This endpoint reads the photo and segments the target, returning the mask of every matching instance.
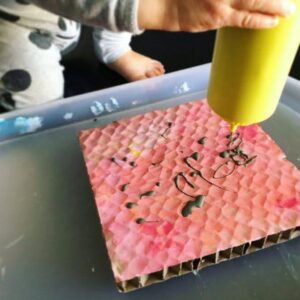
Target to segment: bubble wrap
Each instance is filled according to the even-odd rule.
[[[192,270],[246,253],[255,247],[264,248],[267,244],[289,239],[295,230],[299,231],[300,221],[300,173],[294,165],[286,160],[284,153],[266,133],[257,125],[240,128],[238,132],[243,141],[241,148],[249,157],[258,156],[246,166],[238,166],[230,176],[213,178],[216,171],[223,163],[225,172],[227,157],[221,157],[220,153],[228,149],[228,137],[230,133],[228,124],[210,110],[206,101],[198,101],[163,110],[151,112],[115,122],[102,128],[86,130],[80,133],[80,140],[102,227],[115,279],[120,290],[126,291],[182,274]],[[184,217],[182,213],[184,207],[192,198],[179,191],[176,187],[174,179],[179,174],[184,174],[193,187],[180,177],[180,188],[189,195],[204,195],[203,202],[199,207],[194,207],[189,215]],[[200,154],[192,163],[210,183],[197,176],[193,177],[193,170],[185,164],[184,158],[196,152]]]

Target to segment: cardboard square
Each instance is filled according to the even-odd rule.
[[[298,236],[300,232],[300,173],[296,167],[287,160],[283,152],[267,134],[257,125],[240,128],[237,133],[231,134],[227,123],[211,111],[206,101],[198,101],[167,109],[152,112],[115,122],[107,126],[83,131],[80,135],[80,140],[101,223],[115,279],[119,290],[125,292],[164,280],[285,241]]]

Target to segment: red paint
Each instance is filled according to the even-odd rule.
[[[296,197],[292,198],[291,198],[279,201],[279,202],[278,206],[282,208],[293,208],[299,204],[300,204],[300,200],[295,198]]]
[[[165,246],[167,249],[171,247],[172,241],[173,240],[168,239],[165,244]]]
[[[153,224],[155,223],[151,224],[143,224],[142,228],[142,232],[148,235],[155,236],[157,235],[157,224]]]
[[[173,224],[169,223],[171,222],[166,222],[163,226],[163,231],[165,235],[168,235],[169,233],[173,228],[174,227]]]
[[[151,255],[156,255],[160,252],[162,244],[161,246],[161,243],[151,243],[149,251]]]

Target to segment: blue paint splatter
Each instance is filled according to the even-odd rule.
[[[92,106],[90,108],[92,113],[96,116],[98,116],[102,114],[105,110],[104,106],[103,105],[103,104],[98,101],[94,101]]]
[[[38,129],[42,127],[42,120],[44,120],[40,117],[31,117],[27,118],[23,117],[17,117],[14,122],[14,125],[17,130],[21,133],[29,133],[37,131]]]
[[[118,100],[112,97],[110,99],[113,105],[117,108],[119,108],[119,102],[117,101]]]
[[[73,117],[73,113],[67,113],[62,117],[66,120],[71,120]]]
[[[190,91],[190,87],[189,87],[187,82],[183,82],[180,86],[176,86],[174,90],[174,93],[177,94],[182,94],[187,92]]]
[[[138,100],[134,100],[130,103],[133,105],[135,105],[139,104],[139,101]]]
[[[108,103],[107,101],[104,105],[107,112],[112,112],[118,109],[119,108],[119,104],[117,100],[116,99],[111,97]]]

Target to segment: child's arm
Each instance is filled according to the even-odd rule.
[[[227,26],[234,26],[252,28],[262,28],[275,26],[278,22],[278,16],[286,16],[293,12],[295,5],[292,5],[290,0],[183,0],[31,0],[31,2],[54,13],[73,19],[85,24],[102,27],[114,31],[127,31],[135,33],[139,33],[139,28],[144,29],[155,29],[171,31],[183,31],[196,32],[209,30]]]

